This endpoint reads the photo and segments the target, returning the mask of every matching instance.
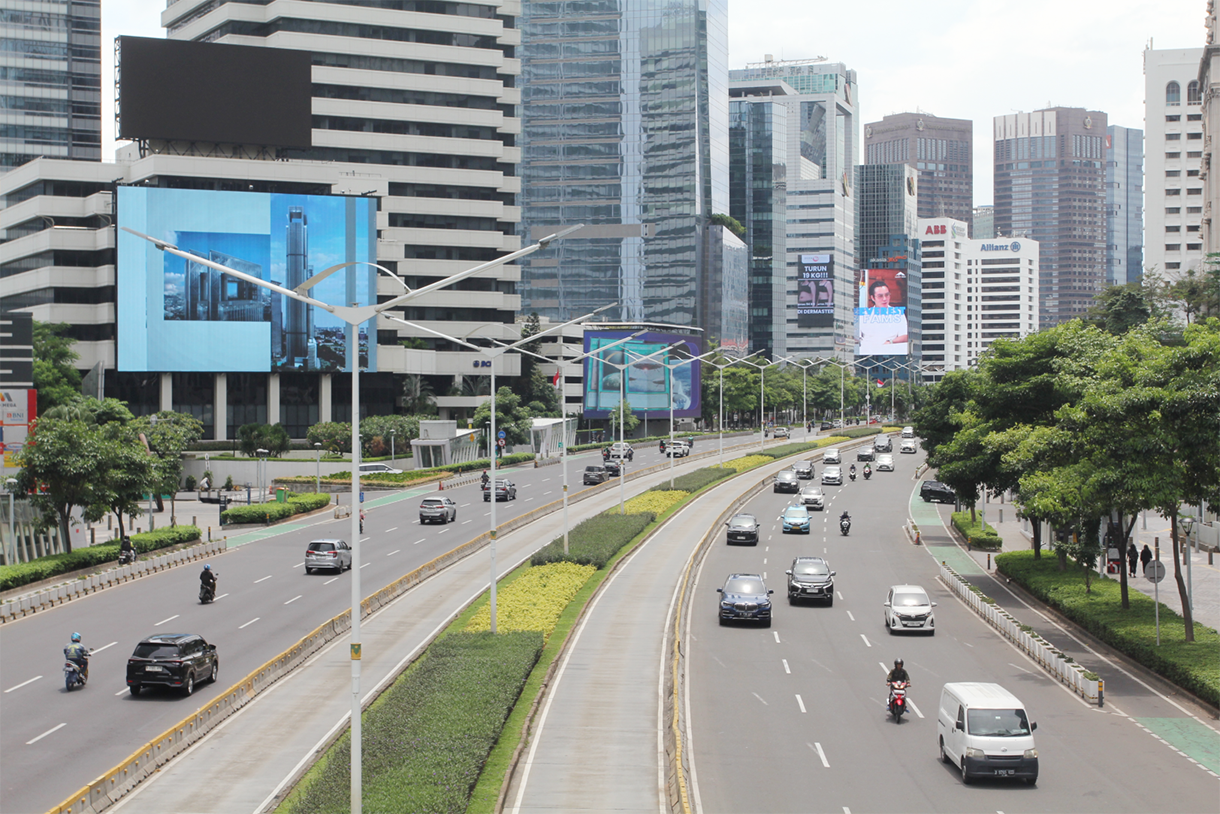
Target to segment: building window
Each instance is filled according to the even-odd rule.
[[[1201,243],[1187,243],[1187,251],[1201,251],[1202,247]]]
[[[1164,230],[1169,233],[1176,233],[1181,231],[1181,225],[1167,225]]]
[[[1166,133],[1165,137],[1167,141],[1177,141],[1181,139],[1181,133]]]
[[[1200,231],[1200,225],[1196,224],[1197,225],[1187,225],[1187,232],[1196,232],[1196,233]]]
[[[1165,176],[1171,178],[1176,178],[1181,176],[1181,170],[1166,170]]]
[[[1196,169],[1192,169],[1187,171],[1187,177],[1199,177],[1200,170]]]
[[[1187,153],[1187,158],[1194,159],[1200,159],[1202,156],[1200,151],[1191,151]]]
[[[1170,270],[1175,270],[1180,269],[1181,265],[1180,262],[1166,262],[1166,268]]]
[[[1188,121],[1201,121],[1201,114],[1190,114],[1186,117]]]
[[[1187,194],[1190,196],[1199,196],[1203,193],[1201,188],[1192,188],[1187,190]]]
[[[1165,212],[1168,215],[1173,215],[1180,214],[1181,210],[1180,207],[1166,207]]]
[[[1167,115],[1165,118],[1167,122],[1179,122],[1181,119],[1180,115]]]
[[[1169,160],[1178,159],[1182,156],[1180,152],[1165,152],[1165,158]]]
[[[1165,248],[1166,252],[1171,251],[1175,252],[1180,251],[1181,244],[1174,243],[1176,244],[1165,244]]]
[[[1181,189],[1166,189],[1164,193],[1168,196],[1180,196],[1181,192]]]
[[[1193,206],[1187,208],[1187,214],[1202,214],[1202,206]]]
[[[1202,132],[1192,132],[1187,134],[1187,140],[1202,140]]]
[[[1200,87],[1197,80],[1192,80],[1188,83],[1187,94],[1187,104],[1192,105],[1196,105],[1201,104]]]
[[[1175,81],[1170,81],[1166,87],[1166,106],[1180,106],[1180,87],[1179,83]]]

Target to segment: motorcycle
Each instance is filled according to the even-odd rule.
[[[839,523],[841,534],[844,536],[848,536],[850,529],[851,523],[850,519],[845,518],[841,518]]]
[[[207,604],[211,602],[215,599],[215,595],[216,579],[218,579],[218,575],[214,574],[214,580],[210,583],[201,583],[199,598],[200,604]]]
[[[136,554],[134,549],[121,549],[119,553],[118,562],[120,566],[132,564],[136,561]]]
[[[906,711],[906,702],[905,698],[909,682],[897,681],[889,683],[890,689],[890,693],[888,701],[888,709],[897,724],[901,724],[901,717]]]
[[[76,685],[85,686],[87,680],[87,676],[81,667],[72,661],[66,660],[64,666],[64,675],[66,691],[71,691]]]
[[[863,475],[866,481],[871,478],[872,470],[866,467],[863,471]]]
[[[856,472],[853,470],[849,472],[849,478],[853,483],[856,479]]]

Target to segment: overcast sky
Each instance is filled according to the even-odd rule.
[[[729,0],[730,69],[761,61],[766,53],[788,60],[824,57],[858,71],[861,125],[891,113],[915,111],[974,121],[975,205],[992,203],[991,126],[993,116],[1057,105],[1080,107],[1107,112],[1110,124],[1143,129],[1143,52],[1151,38],[1156,49],[1202,48],[1206,0],[960,0],[872,0],[829,3],[809,0]],[[120,35],[161,37],[160,16],[165,0],[103,0],[103,156],[113,159],[113,37]]]

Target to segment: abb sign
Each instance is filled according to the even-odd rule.
[[[943,224],[932,224],[927,227],[925,233],[926,235],[935,234],[947,234],[947,226]]]

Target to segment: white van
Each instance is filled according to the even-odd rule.
[[[988,777],[1024,779],[1030,786],[1036,783],[1038,775],[1038,755],[1033,736],[1038,724],[1029,721],[1023,705],[1016,697],[998,684],[969,682],[944,684],[937,715],[939,749],[942,761],[959,766],[964,784],[969,784],[975,777]]]

